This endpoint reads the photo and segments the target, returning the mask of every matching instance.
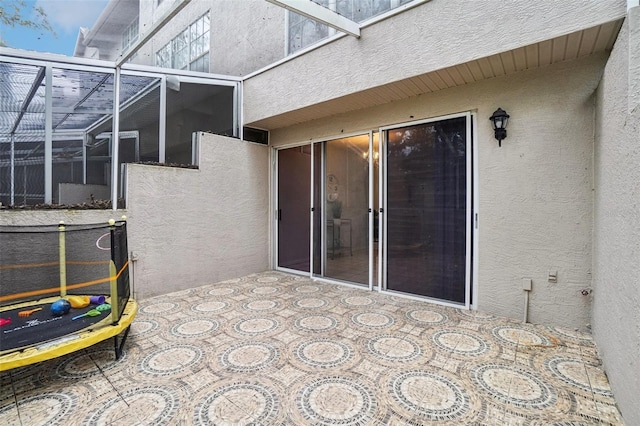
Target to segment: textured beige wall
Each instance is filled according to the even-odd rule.
[[[594,95],[607,55],[597,55],[582,59],[441,91],[393,103],[273,131],[270,138],[275,145],[336,136],[359,131],[367,131],[381,126],[438,116],[463,111],[476,111],[478,123],[479,217],[479,310],[519,319],[523,318],[524,293],[521,287],[521,278],[533,279],[529,315],[530,321],[585,330],[589,320],[590,298],[581,295],[580,290],[591,286],[592,170]],[[505,108],[511,116],[507,138],[499,149],[488,118],[497,107]],[[558,282],[554,284],[547,281],[548,270],[558,270]]]
[[[268,269],[268,151],[267,147],[217,135],[204,134],[201,140],[200,170],[195,170],[153,166],[132,165],[128,166],[128,212],[130,227],[130,248],[138,257],[135,268],[136,296],[143,298],[201,285]]]
[[[601,1],[567,0],[516,1],[476,0],[433,0],[422,5],[363,29],[361,38],[345,37],[249,79],[245,83],[244,121],[248,123],[381,85],[499,53],[624,17],[625,0]]]
[[[105,223],[111,218],[118,219],[125,214],[128,218],[128,249],[138,257],[135,263],[135,298],[145,298],[198,286],[269,269],[268,176],[268,147],[216,135],[204,134],[201,140],[200,170],[152,166],[128,165],[128,205],[126,210],[65,210],[31,211],[9,210],[0,211],[0,225],[56,224],[61,220],[68,224]]]
[[[243,76],[277,61],[284,57],[285,49],[285,10],[264,0],[223,0],[216,3],[212,10],[212,65],[211,72],[226,75]]]
[[[210,10],[211,25],[210,40],[210,72],[216,74],[242,76],[275,62],[284,56],[285,30],[284,18],[285,14],[284,10],[263,0],[193,0],[147,43],[140,50],[133,62],[146,65],[153,65],[156,52],[197,19]],[[157,6],[155,1],[142,1],[140,7],[140,31],[143,32],[162,16],[173,2],[166,1]]]
[[[619,407],[627,425],[640,425],[640,406],[637,399],[640,394],[640,167],[640,105],[637,101],[640,78],[640,56],[637,51],[640,44],[640,6],[631,10],[608,62],[597,95],[598,101],[594,166],[595,178],[593,278],[593,306],[592,315],[593,333]]]

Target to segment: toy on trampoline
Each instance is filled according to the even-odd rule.
[[[0,250],[0,360],[0,372],[71,353],[113,337],[116,360],[120,357],[131,324],[137,312],[137,304],[130,296],[126,223],[124,216],[122,221],[110,220],[108,224],[67,225],[61,222],[58,226],[0,226],[0,246],[11,250]]]

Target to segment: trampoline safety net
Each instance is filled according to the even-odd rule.
[[[15,226],[0,226],[0,320],[16,309],[22,312],[33,308],[34,313],[14,315],[14,329],[29,327],[33,329],[24,340],[19,342],[12,341],[9,331],[11,327],[2,327],[0,351],[27,346],[56,338],[54,330],[60,326],[53,321],[58,317],[52,315],[52,302],[61,298],[72,299],[75,295],[86,300],[92,296],[103,296],[111,306],[110,310],[101,312],[103,318],[110,315],[109,325],[119,322],[130,296],[126,221],[122,220],[106,224]],[[95,306],[91,305],[82,309],[72,310],[72,314],[85,314]],[[73,321],[79,327],[91,325],[81,317],[81,321]],[[24,325],[17,323],[24,320]]]

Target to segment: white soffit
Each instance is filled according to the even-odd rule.
[[[326,25],[339,31],[352,35],[356,37],[360,37],[360,28],[359,24],[333,11],[310,0],[266,0],[269,2],[276,5]]]
[[[268,118],[244,124],[270,130],[285,127],[324,117],[375,106],[423,94],[476,82],[487,79],[515,73],[520,71],[537,68],[590,55],[596,53],[611,50],[614,44],[623,21],[618,20],[534,44],[419,75],[337,98]]]
[[[90,46],[101,43],[120,43],[123,31],[129,26],[138,15],[140,7],[139,0],[121,0],[116,2],[112,1],[108,3],[105,8],[101,13],[96,22],[88,31],[85,35],[85,45]]]

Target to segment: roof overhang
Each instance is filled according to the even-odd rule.
[[[109,2],[98,18],[96,22],[85,37],[84,43],[89,46],[105,38],[102,34],[118,34],[119,37],[126,27],[131,24],[134,18],[138,16],[139,12],[139,0],[120,0]]]
[[[99,16],[95,24],[89,30],[85,29],[82,38],[77,39],[75,53],[83,52],[86,47],[94,47],[102,50],[109,51],[115,49],[119,50],[122,42],[122,35],[124,31],[133,21],[139,14],[139,7],[140,0],[112,0],[107,5]]]
[[[244,125],[270,130],[287,127],[321,118],[367,108],[424,94],[523,71],[538,68],[611,50],[624,20],[619,19],[592,27],[496,54],[406,78],[280,114],[245,123]]]

